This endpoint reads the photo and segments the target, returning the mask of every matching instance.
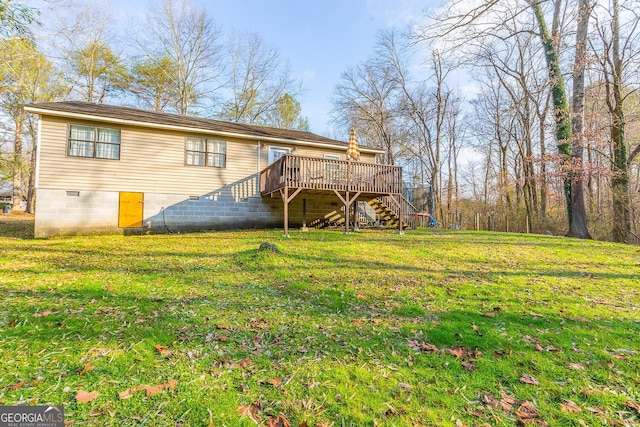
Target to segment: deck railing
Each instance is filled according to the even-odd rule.
[[[397,194],[402,192],[402,169],[398,166],[375,164],[356,161],[346,161],[307,157],[287,154],[261,171],[260,178],[260,190],[263,195],[271,193],[285,187],[315,190],[359,191],[364,193],[387,194]]]

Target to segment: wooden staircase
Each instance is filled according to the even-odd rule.
[[[390,197],[386,196],[370,199],[367,203],[376,213],[379,217],[382,224],[392,227],[397,227],[399,220],[399,213],[397,207]],[[411,214],[417,213],[417,209],[409,202],[404,197],[400,196],[403,207],[404,215],[402,227],[404,229],[409,228],[416,229],[415,217]]]
[[[372,218],[364,214],[359,213],[358,217],[362,218],[360,226],[369,226],[375,223],[376,224],[387,227],[398,227],[399,215],[397,204],[394,209],[395,204],[387,195],[369,200],[365,203],[375,211],[376,218]],[[309,228],[322,229],[330,227],[338,227],[345,224],[344,212],[338,210],[334,210],[323,217],[312,220],[308,225]],[[416,218],[412,214],[417,212],[417,209],[403,197],[401,197],[401,203],[403,203],[404,215],[402,229],[416,229]]]
[[[374,198],[366,202],[376,213],[379,218],[381,223],[390,226],[397,226],[397,224],[399,219],[395,212],[385,203],[378,198]]]

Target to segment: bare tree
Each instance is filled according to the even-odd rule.
[[[625,91],[625,72],[630,72],[633,65],[637,68],[638,45],[640,18],[637,12],[637,2],[631,1],[623,5],[617,0],[613,0],[606,8],[601,8],[600,13],[596,15],[596,26],[602,47],[595,50],[600,62],[605,83],[606,103],[610,119],[610,135],[612,151],[611,165],[612,171],[611,183],[612,189],[613,221],[612,236],[615,241],[630,242],[639,237],[632,235],[631,229],[630,182],[629,170],[631,161],[640,153],[640,145],[629,152],[628,141],[625,134],[626,122],[624,107],[625,98],[633,91]]]
[[[207,97],[213,97],[215,92],[220,86],[220,79],[222,72],[222,57],[221,32],[204,8],[198,8],[190,4],[188,0],[163,0],[161,4],[154,6],[148,13],[144,30],[139,38],[138,47],[150,61],[157,61],[167,57],[172,65],[171,73],[166,76],[170,79],[175,98],[173,109],[178,113],[184,115],[189,114],[191,108]]]
[[[64,17],[55,36],[50,38],[58,45],[52,46],[50,54],[64,69],[67,82],[71,94],[89,102],[101,103],[121,89],[124,82],[126,68],[122,60],[112,46],[112,35],[110,31],[111,17],[109,10],[85,5],[70,5],[73,12]]]
[[[36,147],[32,147],[32,155],[26,160],[24,156],[25,152],[24,136],[27,131],[33,137],[34,129],[24,109],[25,104],[36,102],[49,101],[60,96],[64,89],[60,84],[62,80],[57,71],[32,42],[27,39],[14,38],[0,41],[0,80],[0,110],[11,119],[13,126],[13,150],[9,159],[9,167],[13,181],[13,210],[20,210],[24,194],[24,178],[27,177],[28,186],[27,211],[33,213],[33,175]]]
[[[227,120],[244,123],[268,123],[278,106],[278,100],[288,94],[295,97],[300,92],[290,74],[288,64],[283,63],[278,50],[266,46],[259,34],[240,34],[236,33],[229,40],[229,66],[227,70],[228,83],[224,85],[230,89],[230,96],[223,102],[219,116]]]
[[[372,145],[385,150],[385,162],[394,165],[399,148],[398,142],[400,138],[397,117],[394,110],[396,101],[394,97],[394,92],[397,86],[396,80],[388,68],[379,67],[372,59],[342,73],[341,81],[336,87],[333,99],[333,113],[335,118],[346,127],[355,124],[359,130],[359,135],[370,141]]]
[[[573,113],[572,122],[574,139],[572,149],[572,153],[571,206],[572,214],[567,235],[571,237],[584,238],[591,238],[587,225],[587,220],[584,196],[584,169],[583,165],[585,140],[583,132],[584,110],[584,93],[585,72],[587,57],[587,47],[588,25],[592,7],[589,0],[578,0],[578,22],[576,34],[576,49],[574,57],[573,78]]]

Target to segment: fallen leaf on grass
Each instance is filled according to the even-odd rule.
[[[463,347],[459,346],[456,346],[445,349],[445,354],[450,354],[459,359],[470,354],[469,350]]]
[[[156,343],[155,348],[159,353],[162,357],[168,357],[172,355],[172,353],[168,348],[167,346],[157,344]]]
[[[601,390],[597,390],[597,389],[583,387],[580,392],[585,396],[598,395],[602,395],[605,393]]]
[[[478,367],[477,366],[470,362],[463,361],[462,363],[461,363],[465,370],[469,371],[473,371],[478,369]]]
[[[359,319],[355,319],[352,321],[353,325],[358,327],[362,326],[363,321]]]
[[[567,366],[572,369],[577,370],[585,370],[585,366],[583,364],[579,363],[568,363]]]
[[[481,398],[482,403],[487,404],[493,406],[497,406],[497,402],[498,403],[494,395],[492,394],[484,394],[486,395],[482,395]]]
[[[476,333],[477,335],[481,336],[483,335],[480,330],[480,329],[477,325],[473,324],[472,323],[472,328]]]
[[[251,319],[250,322],[251,327],[254,328],[262,329],[266,329],[269,327],[269,323],[266,320],[262,319]]]
[[[434,345],[433,344],[420,342],[409,339],[408,338],[407,343],[409,347],[416,351],[421,351],[429,353],[430,352],[436,352],[440,351],[438,347]]]
[[[237,363],[238,366],[243,369],[252,365],[253,363],[253,361],[251,359],[247,358],[248,359],[243,359],[238,362]]]
[[[34,313],[33,316],[36,317],[46,317],[52,314],[54,312],[51,310],[44,310],[46,311],[38,312]]]
[[[579,317],[577,318],[570,318],[571,321],[584,323],[589,322],[589,320],[583,317]]]
[[[516,415],[520,418],[524,420],[530,419],[539,418],[539,413],[536,407],[531,402],[525,401],[520,406],[516,412]]]
[[[565,403],[560,404],[560,408],[562,412],[569,413],[577,413],[582,411],[582,408],[580,407],[572,401],[570,400],[565,400]]]
[[[18,320],[14,319],[10,321],[7,326],[8,327],[10,328],[15,326],[17,322],[17,321]]]
[[[104,414],[104,412],[99,410],[93,409],[89,412],[89,416],[93,417],[98,416],[100,416]]]
[[[506,392],[501,392],[501,399],[498,403],[498,406],[502,408],[505,412],[511,412],[513,405],[515,405],[516,401],[515,397],[512,396],[505,393]]]
[[[144,386],[135,386],[135,387],[128,389],[118,393],[119,398],[123,400],[129,398],[138,392],[144,390]]]
[[[493,394],[486,394],[481,396],[481,401],[485,404],[495,407],[499,407],[504,411],[508,413],[512,411],[512,407],[516,402],[515,398],[509,395],[504,392],[500,392],[502,397],[499,401]]]
[[[251,420],[257,424],[261,424],[261,419],[259,415],[259,409],[252,405],[244,405],[246,406],[241,406],[237,408],[237,412],[242,416],[246,416],[251,419]]]
[[[291,425],[287,418],[282,414],[281,414],[277,416],[279,417],[269,419],[266,424],[267,427],[291,427]]]
[[[629,358],[628,356],[620,354],[611,354],[612,358],[620,360],[624,360]]]
[[[528,374],[523,374],[519,379],[521,382],[533,385],[539,385],[539,383],[532,375]]]
[[[471,415],[481,419],[484,419],[484,414],[481,410],[477,409],[473,410],[472,409],[468,409],[468,413]]]
[[[282,382],[283,378],[281,377],[276,377],[278,378],[274,378],[267,380],[268,383],[274,386],[277,386]]]
[[[226,330],[230,329],[229,325],[227,324],[220,324],[216,325],[217,330],[218,329],[222,329]]]
[[[79,373],[80,376],[82,376],[91,371],[95,370],[96,368],[96,367],[89,364],[86,364]]]
[[[83,391],[85,390],[80,390],[75,397],[75,401],[82,403],[86,403],[95,399],[101,395],[98,391],[89,392]]]
[[[637,403],[637,402],[630,400],[629,400],[625,402],[624,405],[632,409],[634,409],[640,416],[640,404]]]
[[[24,382],[23,381],[19,381],[19,382],[11,386],[10,385],[11,390],[16,390],[24,386]]]
[[[152,386],[144,385],[139,385],[118,393],[119,398],[123,400],[129,398],[134,395],[134,394],[144,390],[146,393],[146,397],[150,397],[155,395],[167,389],[174,389],[177,384],[177,380],[171,380],[166,383]]]

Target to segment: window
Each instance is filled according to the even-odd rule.
[[[69,125],[69,137],[68,156],[104,159],[111,159],[120,160],[120,130],[116,129],[104,128],[80,125]]]
[[[223,168],[226,167],[226,141],[192,137],[187,137],[186,142],[186,164],[189,165],[213,167]]]
[[[331,172],[335,172],[339,170],[340,169],[340,165],[339,163],[327,162],[329,163],[325,163],[325,167],[326,171]],[[324,159],[331,160],[340,160],[340,156],[339,155],[331,154],[324,154]]]
[[[291,152],[291,148],[281,147],[277,147],[271,146],[270,148],[269,146],[268,157],[268,164],[272,164],[273,163],[285,155]]]

